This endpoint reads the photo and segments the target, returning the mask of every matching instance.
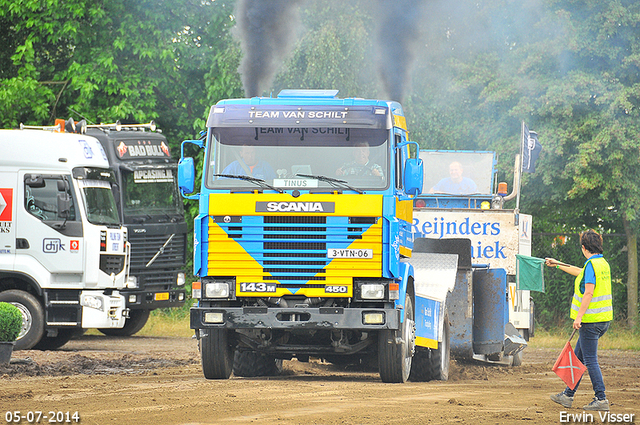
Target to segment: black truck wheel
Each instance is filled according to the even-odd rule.
[[[126,320],[123,328],[102,328],[98,330],[105,335],[112,336],[131,336],[138,332],[144,327],[148,320],[150,314],[150,310],[130,310],[129,316]]]
[[[206,379],[228,379],[232,373],[235,348],[230,337],[230,331],[223,329],[205,329],[200,331],[200,346],[202,367],[204,375]]]
[[[278,359],[273,356],[248,350],[236,350],[235,353],[233,363],[233,375],[240,377],[276,376],[282,374],[283,363],[282,359]]]
[[[386,330],[380,331],[378,338],[378,365],[381,378],[383,382],[394,383],[402,383],[406,382],[410,374],[415,347],[415,328],[413,304],[411,296],[407,294],[405,300],[403,312],[404,312],[404,318],[401,329],[397,331],[391,330]]]
[[[58,330],[58,334],[54,337],[50,337],[45,334],[37,344],[33,348],[33,349],[45,351],[50,350],[55,350],[63,346],[75,336],[78,334],[78,328],[63,328]]]
[[[25,350],[33,348],[41,339],[44,334],[44,310],[38,299],[29,293],[21,290],[7,290],[0,293],[0,301],[10,303],[17,307],[20,311],[23,319],[22,328],[15,343],[14,350]]]

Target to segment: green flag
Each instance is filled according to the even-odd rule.
[[[545,260],[540,258],[532,257],[524,255],[516,254],[516,289],[521,290],[527,290],[545,292],[544,283],[544,278],[543,269]]]

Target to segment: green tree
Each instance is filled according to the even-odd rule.
[[[606,233],[625,233],[627,258],[627,318],[632,327],[637,325],[637,238],[640,201],[640,139],[638,135],[638,84],[640,41],[638,23],[640,5],[632,1],[573,1],[547,0],[523,2],[501,1],[460,1],[453,6],[436,3],[430,4],[422,62],[414,75],[415,90],[408,102],[414,136],[423,147],[496,150],[502,158],[513,158],[520,148],[520,125],[523,120],[539,133],[544,149],[535,174],[523,176],[522,210],[534,214],[534,230],[541,232],[575,233],[588,224]],[[500,175],[506,176],[514,163],[502,160]]]
[[[84,0],[72,0],[61,3],[55,0],[0,0],[0,19],[9,23],[7,35],[3,39],[8,48],[0,57],[7,63],[9,57],[12,64],[2,75],[0,97],[2,101],[2,127],[17,127],[21,122],[34,125],[52,124],[55,118],[84,117],[93,122],[108,122],[118,119],[145,122],[155,118],[170,136],[170,142],[175,146],[184,138],[203,128],[204,119],[212,100],[209,96],[232,94],[239,86],[237,72],[219,64],[229,56],[236,55],[229,30],[233,25],[233,2],[203,1],[170,2],[118,0],[97,3]],[[224,90],[215,87],[219,79],[227,81]]]
[[[375,69],[371,52],[373,46],[370,40],[372,36],[372,17],[366,9],[368,2],[359,1],[345,2],[333,0],[325,2],[309,2],[301,12],[302,29],[291,57],[283,66],[273,83],[275,92],[287,88],[324,89],[338,89],[341,97],[375,97],[376,91]]]

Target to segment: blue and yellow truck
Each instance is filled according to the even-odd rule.
[[[383,382],[414,380],[447,379],[449,368],[449,296],[455,288],[459,257],[469,258],[469,245],[457,244],[446,252],[433,252],[427,240],[413,240],[413,201],[423,188],[423,168],[417,143],[409,140],[403,108],[398,102],[355,98],[338,98],[335,90],[283,90],[275,97],[224,100],[211,107],[205,136],[199,140],[184,140],[178,170],[179,186],[184,197],[199,200],[199,214],[194,220],[194,274],[200,278],[192,290],[198,302],[191,310],[190,324],[198,340],[204,375],[209,379],[277,374],[281,371],[283,358],[307,361],[311,357],[338,363],[371,363],[375,358]],[[185,149],[192,144],[204,151],[201,186],[195,188],[196,172],[194,158],[185,156]]]

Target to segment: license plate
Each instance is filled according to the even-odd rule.
[[[327,258],[337,258],[360,259],[373,259],[373,249],[329,249],[327,253]]]
[[[169,294],[168,292],[165,292],[161,293],[155,293],[154,296],[155,301],[164,301],[169,300]]]

